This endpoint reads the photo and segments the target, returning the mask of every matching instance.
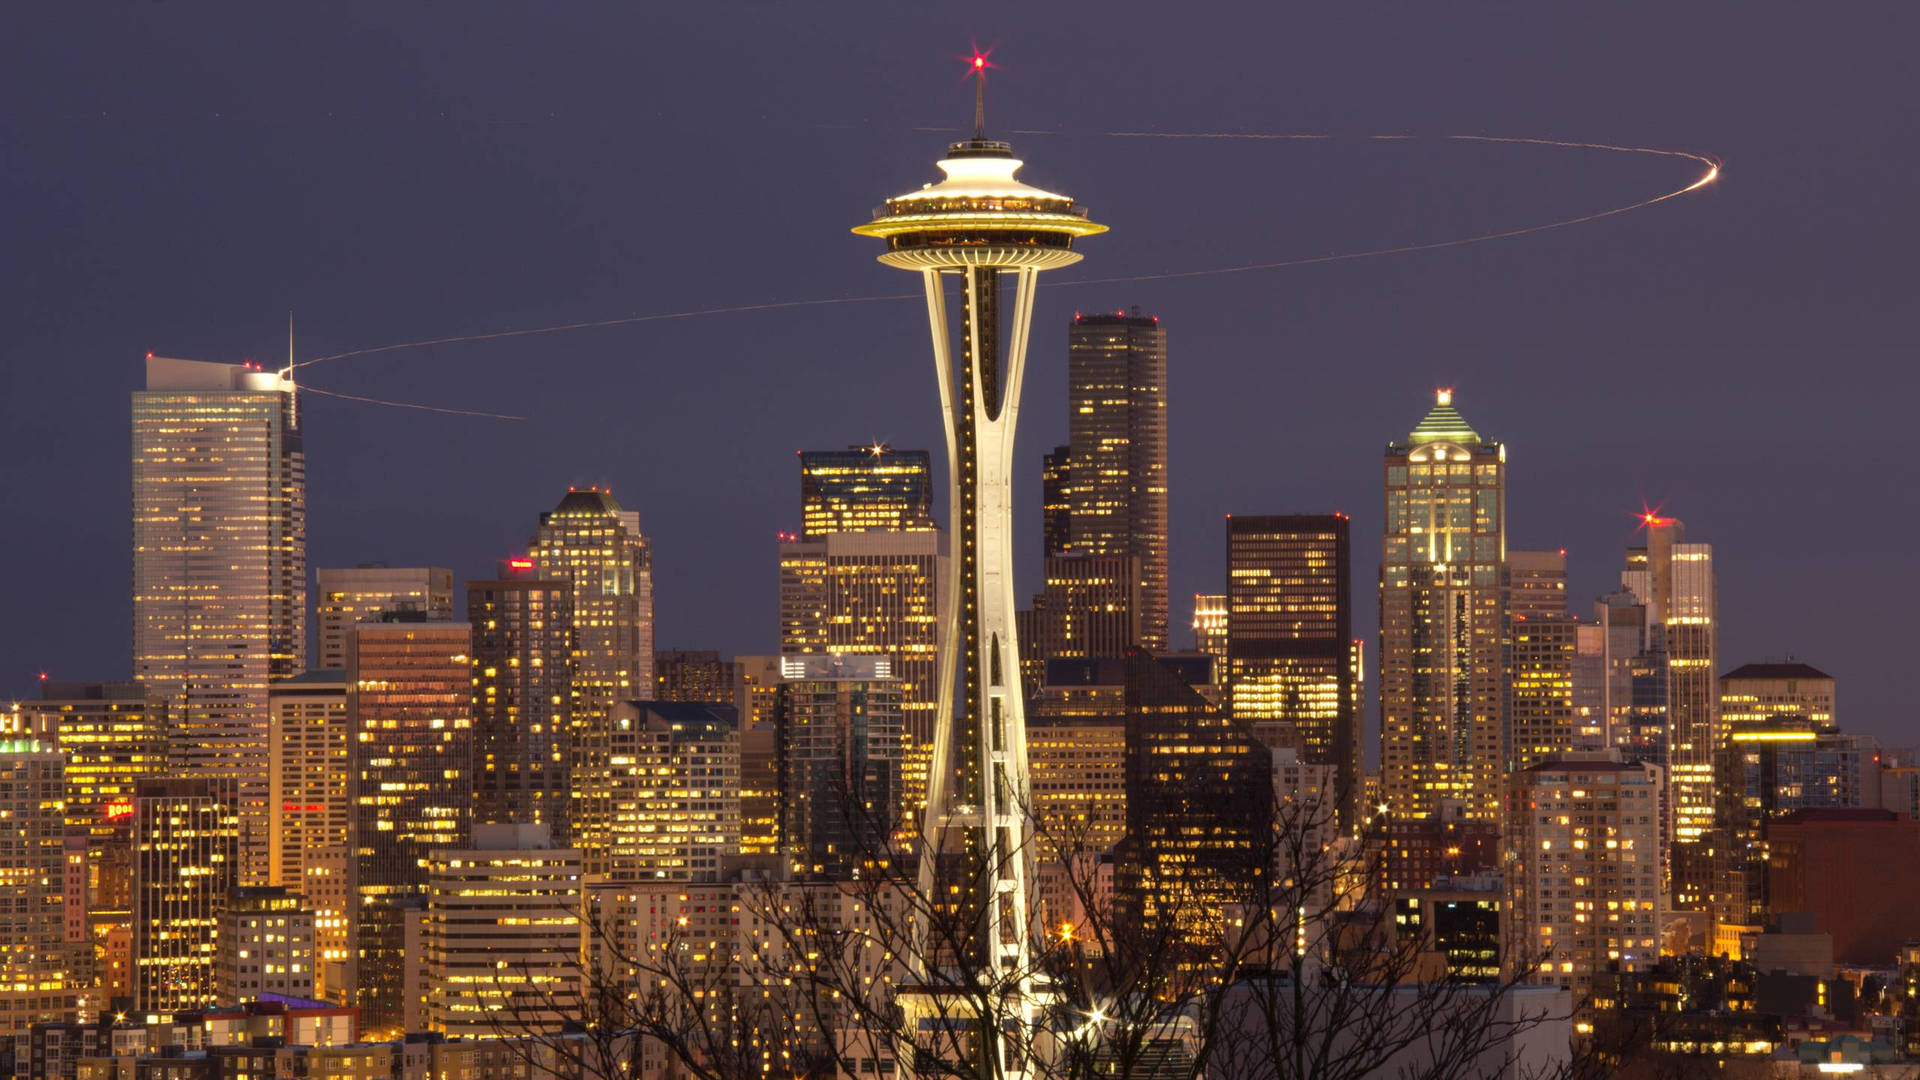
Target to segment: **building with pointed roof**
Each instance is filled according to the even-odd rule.
[[[569,745],[571,843],[581,849],[589,873],[606,873],[613,828],[607,747],[615,708],[621,703],[653,694],[654,632],[651,545],[641,530],[638,512],[623,509],[608,489],[571,487],[553,510],[542,514],[528,554],[538,578],[570,582],[575,667]]]
[[[1382,769],[1383,798],[1394,817],[1423,817],[1453,806],[1470,819],[1500,821],[1504,762],[1503,719],[1506,680],[1502,641],[1505,618],[1505,445],[1483,439],[1452,406],[1452,391],[1441,389],[1432,408],[1403,441],[1388,444],[1384,458],[1386,527],[1380,580]]]

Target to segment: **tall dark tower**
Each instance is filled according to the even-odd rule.
[[[928,304],[936,378],[946,429],[953,540],[934,739],[919,880],[945,929],[927,930],[928,918],[915,922],[922,941],[900,999],[912,1037],[926,1055],[977,1077],[1026,1077],[1035,1067],[1022,1045],[1034,1029],[1044,990],[1034,976],[1030,790],[1015,614],[1011,515],[1014,432],[1039,271],[1080,261],[1072,241],[1104,231],[1069,197],[1029,187],[1013,177],[1021,165],[1006,142],[987,139],[978,98],[974,138],[952,144],[939,166],[945,179],[886,201],[856,233],[886,240],[882,263],[921,274]],[[949,282],[958,286],[958,350],[948,314]],[[997,1002],[994,1016],[968,1006],[980,1000]],[[1003,309],[1003,285],[1011,285],[1012,310]]]
[[[1152,652],[1168,649],[1167,334],[1155,316],[1143,316],[1136,306],[1130,313],[1076,315],[1069,331],[1069,424],[1072,473],[1069,542],[1074,553],[1092,556],[1134,558],[1139,582],[1139,645]]]
[[[1234,516],[1228,520],[1227,652],[1232,713],[1270,746],[1297,745],[1303,763],[1335,766],[1342,825],[1357,826],[1364,780],[1363,751],[1352,644],[1350,520],[1344,515]]]

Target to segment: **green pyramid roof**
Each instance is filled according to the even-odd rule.
[[[1410,442],[1415,445],[1441,441],[1462,444],[1478,444],[1483,440],[1467,423],[1451,404],[1452,390],[1443,389],[1436,392],[1436,404],[1433,408],[1410,433]]]

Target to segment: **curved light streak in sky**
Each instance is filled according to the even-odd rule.
[[[446,414],[516,421],[528,419],[523,416],[476,410],[470,410],[396,401],[327,390],[308,385],[300,385],[299,392],[318,394],[334,398],[389,407],[412,409]]]
[[[1692,193],[1716,181],[1721,163],[1704,154],[1660,148],[1518,136],[1450,135],[1433,137],[1445,141],[1536,146],[1677,158],[1703,165],[1706,171],[1688,184],[1642,200],[1586,214],[1536,224],[1451,239],[1232,266],[1047,282],[1043,289],[1215,276],[1310,266],[1456,248],[1509,239],[1580,225],[1636,211]],[[327,361],[429,347],[672,320],[783,309],[919,299],[920,293],[895,293],[847,297],[815,298],[685,310],[400,342],[331,354],[294,362],[287,372]],[[1102,137],[1181,140],[1329,141],[1339,136],[1315,134],[1221,132],[1108,131]],[[310,392],[373,404],[516,421],[524,417],[390,401],[307,387]],[[1359,137],[1371,141],[1416,141],[1421,135],[1372,135]],[[1013,134],[1069,134],[1056,131],[1024,130]]]

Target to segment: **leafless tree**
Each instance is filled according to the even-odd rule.
[[[1096,850],[1083,826],[1035,815],[1026,847],[963,858],[934,891],[922,886],[918,862],[935,856],[917,830],[869,826],[846,833],[877,838],[834,880],[804,880],[773,872],[727,884],[596,891],[582,908],[585,933],[574,1022],[531,1039],[548,1065],[533,1074],[576,1080],[681,1076],[705,1080],[814,1076],[881,1077],[891,1061],[898,1076],[988,1079],[1019,1072],[1039,1079],[1346,1080],[1389,1075],[1415,1080],[1578,1073],[1591,1063],[1549,1053],[1538,1066],[1518,1058],[1519,1047],[1567,1026],[1565,999],[1525,991],[1541,958],[1509,953],[1500,974],[1484,981],[1448,972],[1429,935],[1398,932],[1378,890],[1384,853],[1336,826],[1337,798],[1276,797],[1272,813],[1233,863],[1159,874],[1154,905],[1115,903],[1108,853]],[[951,960],[973,946],[1007,859],[1027,860],[1050,886],[1027,922],[1027,965],[986,976]],[[660,897],[703,896],[729,907],[721,920],[657,911]],[[988,1032],[1010,1049],[1004,1062],[979,1053]],[[527,1016],[563,1004],[528,1000]],[[848,798],[847,814],[868,813]]]

